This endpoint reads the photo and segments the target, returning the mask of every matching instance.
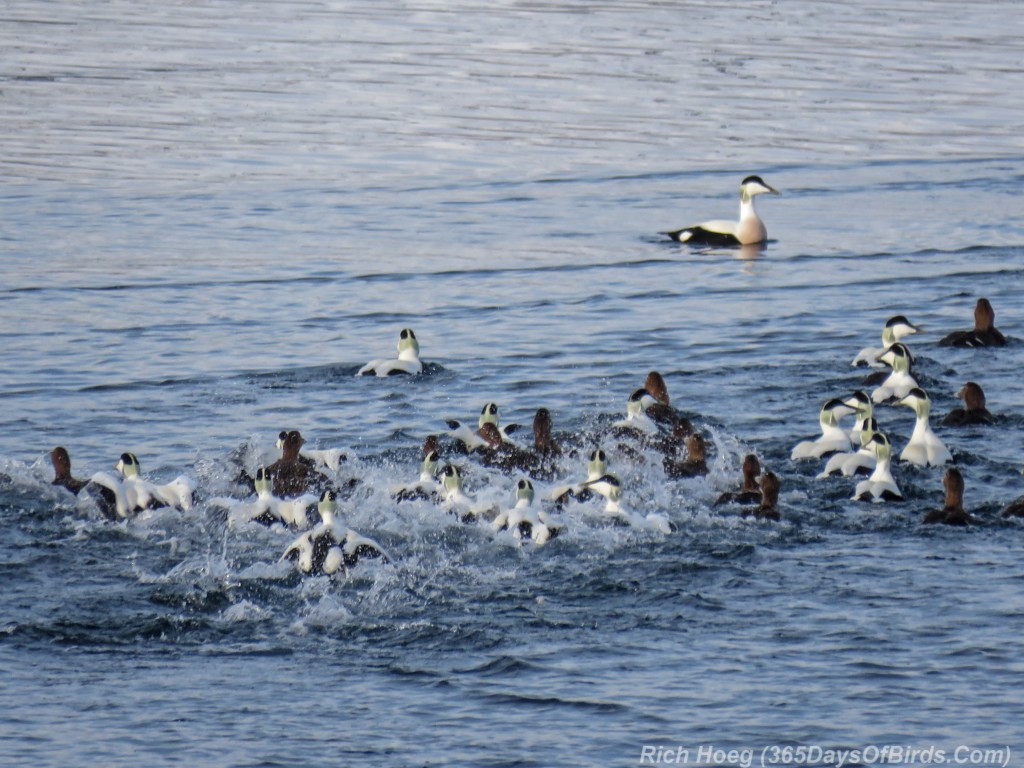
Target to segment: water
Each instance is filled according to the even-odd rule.
[[[3,273],[0,277],[0,473],[2,612],[0,616],[0,756],[9,765],[640,765],[643,745],[741,749],[780,745],[939,747],[1020,748],[1020,526],[998,520],[999,509],[1024,489],[1020,406],[1024,145],[1020,132],[1024,63],[1014,3],[682,3],[6,3],[0,120]],[[448,417],[471,421],[485,400],[498,400],[505,420],[527,423],[542,404],[567,435],[618,412],[649,369],[664,373],[675,404],[696,417],[714,444],[709,478],[666,482],[657,462],[612,457],[637,509],[665,511],[681,528],[668,538],[580,523],[542,550],[519,549],[481,529],[453,527],[429,505],[394,506],[387,485],[416,473],[419,443]],[[226,456],[240,447],[269,452],[280,428],[300,428],[313,445],[349,447],[364,487],[343,507],[350,524],[387,545],[396,560],[338,580],[302,579],[276,560],[293,533],[227,530],[208,506],[112,525],[49,486],[48,449],[66,444],[79,477],[107,467],[126,449],[158,480],[190,472],[206,494],[219,492]],[[968,531],[923,529],[919,514],[941,503],[941,470],[896,466],[905,504],[856,505],[849,480],[814,481],[818,462],[791,463],[789,448],[815,432],[820,403],[860,386],[849,360],[898,312],[927,329],[911,340],[936,415],[947,413],[968,377],[984,385],[996,427],[939,431],[966,478],[966,505],[984,524]],[[758,201],[772,240],[763,252],[699,252],[659,242],[657,231],[734,213],[739,179],[758,172],[784,195]],[[782,478],[782,524],[750,524],[710,506],[751,449]],[[390,352],[401,327],[413,326],[438,373],[415,380],[364,380],[351,376],[364,361]],[[938,348],[943,333],[969,326],[976,297],[988,296],[1011,346],[980,352]],[[482,497],[508,504],[515,479],[476,468],[470,484]],[[911,433],[910,410],[880,409],[880,420],[898,449]]]

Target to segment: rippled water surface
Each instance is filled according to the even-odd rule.
[[[0,516],[7,531],[0,545],[0,757],[5,764],[46,766],[641,765],[643,746],[742,748],[782,745],[1009,748],[1017,763],[1024,678],[1021,525],[1000,519],[1001,507],[1024,492],[1022,427],[1024,64],[1018,3],[756,3],[46,2],[11,0],[0,13],[0,251]],[[483,526],[459,526],[428,503],[394,504],[387,487],[417,474],[421,440],[497,400],[504,421],[528,424],[543,405],[567,445],[619,414],[650,369],[663,372],[675,404],[702,428],[712,446],[707,478],[667,480],[657,456],[609,449],[633,509],[666,513],[680,529],[668,536],[600,525],[573,513],[566,533],[543,548],[519,547]],[[864,374],[849,363],[900,312],[925,329],[910,341],[937,429],[966,480],[966,506],[981,523],[964,531],[921,526],[922,512],[942,504],[942,469],[895,465],[905,503],[857,504],[850,479],[815,480],[819,462],[789,460],[792,445],[815,434],[821,403],[859,388]],[[360,487],[341,507],[347,521],[393,554],[336,579],[301,577],[278,558],[294,532],[228,527],[207,499],[224,492],[230,455],[271,456],[279,429],[300,429],[313,447],[347,447]],[[49,449],[67,445],[77,475],[88,477],[131,449],[154,480],[187,473],[198,480],[200,504],[189,513],[158,511],[115,525],[50,483]],[[657,232],[735,213],[738,181],[755,172],[783,193],[757,202],[771,239],[763,249],[697,250],[662,241]],[[782,479],[781,523],[753,523],[711,503],[736,480],[743,454],[754,451]],[[366,360],[388,355],[402,327],[414,327],[431,375],[380,380],[353,376]],[[981,351],[938,347],[945,332],[970,326],[976,298],[989,297],[1009,346]],[[967,379],[983,384],[996,425],[958,430],[937,426]],[[462,460],[480,498],[510,506],[516,479]],[[910,409],[879,407],[878,420],[898,451],[914,427]],[[582,474],[576,455],[553,482]]]

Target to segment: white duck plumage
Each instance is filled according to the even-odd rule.
[[[920,332],[921,328],[910,323],[904,315],[898,315],[890,318],[883,328],[881,336],[882,343],[881,347],[866,347],[860,351],[850,364],[855,367],[865,365],[875,368],[881,368],[885,366],[877,359],[880,355],[884,354],[892,345],[907,336]]]
[[[136,512],[134,505],[130,505],[121,476],[116,476],[108,471],[98,471],[91,476],[90,482],[109,490],[114,495],[114,510],[119,519],[126,519],[134,516]]]
[[[317,502],[319,497],[309,493],[303,494],[293,499],[281,499],[272,494],[272,481],[264,466],[259,466],[254,482],[257,497],[241,501],[228,498],[218,498],[209,500],[211,504],[219,504],[228,508],[228,521],[230,528],[254,522],[264,525],[271,525],[277,523],[301,530],[309,527],[311,523],[309,511]]]
[[[442,494],[442,487],[436,477],[439,466],[439,457],[437,451],[431,450],[426,455],[420,465],[420,472],[417,480],[411,483],[392,485],[389,489],[390,495],[397,500],[404,501],[415,499],[439,499]]]
[[[169,506],[184,511],[191,510],[196,487],[195,480],[185,475],[181,475],[165,485],[157,485],[143,479],[140,474],[140,463],[134,454],[126,452],[122,454],[114,467],[121,475],[128,507],[135,511],[162,506]]]
[[[531,482],[524,478],[517,483],[516,492],[516,503],[511,509],[500,512],[491,523],[492,529],[496,531],[508,530],[516,540],[531,539],[536,545],[541,546],[556,536],[564,526],[556,516],[547,514],[534,506],[535,492]]]
[[[829,453],[838,452],[848,452],[852,450],[852,446],[848,433],[839,424],[839,418],[856,412],[853,408],[837,398],[832,398],[825,403],[819,413],[819,423],[823,434],[815,439],[803,441],[794,446],[791,453],[791,460],[806,458],[819,458]]]
[[[299,450],[300,455],[314,461],[317,465],[336,473],[342,464],[348,457],[348,452],[344,449],[339,448],[321,449],[313,449],[307,448],[303,445]],[[282,450],[288,431],[281,431],[275,444],[278,450]]]
[[[585,480],[578,483],[559,486],[551,491],[550,496],[551,500],[564,500],[569,497],[578,498],[585,489],[585,482],[590,481],[595,481],[607,473],[607,454],[599,448],[592,451],[587,461],[587,476]]]
[[[463,490],[461,475],[454,465],[448,464],[442,470],[441,475],[442,497],[442,506],[449,512],[457,517],[463,522],[472,522],[484,516],[492,516],[495,511],[493,505],[479,502]]]
[[[863,445],[864,441],[870,438],[873,432],[864,434],[864,425],[874,417],[873,403],[868,395],[859,389],[843,402],[854,409],[855,421],[849,433],[851,441],[854,445]]]
[[[316,528],[301,535],[286,548],[282,558],[295,561],[302,572],[311,575],[330,575],[351,567],[361,558],[366,557],[388,559],[383,550],[377,542],[350,529],[337,516],[337,505],[335,493],[328,489],[320,497],[318,506],[321,522]]]
[[[652,512],[644,516],[626,508],[621,504],[622,494],[621,483],[617,477],[611,474],[605,474],[599,478],[585,482],[584,486],[605,497],[606,504],[603,510],[604,516],[639,529],[655,531],[666,534],[674,532],[677,528],[666,515]]]
[[[359,376],[371,374],[381,377],[397,374],[417,375],[423,371],[423,365],[419,357],[419,344],[412,329],[406,328],[401,331],[397,347],[398,353],[397,359],[378,359],[370,361],[356,372]]]
[[[646,389],[640,388],[631,393],[627,401],[627,412],[625,418],[614,423],[613,427],[636,429],[648,434],[658,433],[658,425],[645,411],[658,402]]]
[[[862,425],[857,437],[860,448],[856,451],[837,453],[829,457],[824,469],[817,477],[821,479],[838,472],[847,477],[855,475],[861,470],[872,470],[876,464],[875,447],[869,442],[871,437],[877,432],[877,421],[873,418],[869,418]]]
[[[872,391],[871,398],[875,404],[886,402],[894,399],[898,400],[903,398],[913,389],[919,387],[911,372],[913,358],[908,348],[900,342],[896,342],[885,352],[876,359],[887,364],[893,369],[882,384]]]
[[[875,449],[876,462],[874,470],[869,478],[858,483],[853,496],[854,500],[879,502],[893,500],[898,501],[904,499],[891,473],[890,465],[891,457],[891,448],[888,439],[881,433],[875,433],[867,444]]]
[[[738,221],[726,220],[712,220],[693,226],[670,232],[663,232],[675,241],[683,243],[714,245],[747,245],[761,243],[767,239],[767,231],[765,225],[756,212],[754,201],[756,196],[765,193],[776,195],[780,194],[777,190],[769,186],[758,176],[748,176],[740,184],[740,212]]]
[[[914,409],[916,417],[915,425],[909,442],[899,455],[899,459],[921,466],[940,466],[952,460],[951,454],[938,436],[932,431],[929,423],[930,407],[930,400],[924,389],[914,388],[905,396],[899,400],[898,404]]]

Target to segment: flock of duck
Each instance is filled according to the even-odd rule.
[[[667,514],[635,512],[624,501],[623,481],[609,469],[609,455],[637,463],[658,456],[667,479],[707,475],[707,437],[671,404],[664,378],[654,370],[626,400],[625,416],[570,441],[554,439],[550,411],[537,409],[530,445],[515,443],[516,425],[500,425],[498,404],[485,403],[475,426],[449,420],[447,433],[425,437],[417,479],[387,489],[395,505],[417,500],[433,504],[460,523],[481,525],[525,545],[542,546],[562,532],[570,521],[588,518],[668,535],[677,529]],[[868,475],[853,487],[853,499],[878,502],[904,499],[892,472],[893,447],[876,420],[874,406],[888,403],[912,409],[916,416],[914,431],[897,459],[924,467],[938,467],[952,462],[953,456],[930,426],[931,400],[913,377],[914,354],[903,340],[921,330],[900,314],[885,323],[879,347],[864,348],[851,363],[882,369],[864,382],[865,389],[825,402],[818,415],[822,434],[793,446],[791,461],[825,460],[819,477]],[[361,482],[358,477],[341,478],[348,455],[344,449],[310,450],[298,430],[285,431],[278,436],[279,459],[250,473],[239,462],[233,494],[204,498],[206,505],[225,510],[229,526],[284,526],[299,533],[280,555],[306,574],[334,574],[348,569],[364,558],[389,559],[382,545],[346,527],[337,502],[351,495]],[[160,486],[144,479],[136,456],[124,452],[112,471],[95,472],[88,481],[73,478],[68,450],[59,446],[50,453],[55,475],[53,483],[90,500],[106,518],[127,520],[145,510],[166,506],[188,511],[196,504],[197,483],[186,474]],[[755,175],[741,182],[739,221],[712,221],[662,234],[684,244],[747,245],[765,241],[768,232],[753,207],[756,195],[779,193]],[[779,476],[762,468],[755,453],[743,458],[740,486],[718,498],[715,505],[731,505],[742,517],[778,521]],[[360,376],[420,375],[425,371],[416,334],[409,328],[400,331],[396,357],[372,360],[357,371]],[[463,476],[476,462],[516,479],[508,508],[474,498],[464,487]],[[974,328],[945,336],[939,346],[988,347],[1005,345],[1006,339],[995,327],[992,305],[984,298],[977,300]],[[945,472],[946,505],[925,515],[923,522],[967,525],[977,521],[963,509],[964,479],[954,466]],[[958,393],[965,405],[943,418],[945,426],[992,423],[980,385],[968,381]],[[586,461],[586,476],[570,480],[562,465],[565,457]],[[1024,496],[1004,509],[1004,516],[1024,516]],[[852,415],[853,424],[845,428],[840,421]],[[539,495],[535,483],[546,484]]]

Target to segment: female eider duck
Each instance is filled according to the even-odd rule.
[[[874,368],[884,367],[879,364],[878,357],[883,354],[895,343],[907,336],[921,331],[921,328],[910,323],[904,315],[898,315],[890,318],[883,328],[881,336],[882,347],[867,347],[861,350],[850,364],[855,367],[865,365]]]
[[[68,452],[63,446],[57,446],[49,453],[55,476],[51,484],[66,489],[76,495],[87,485],[89,481],[73,478],[71,471],[71,460]]]
[[[666,455],[663,459],[663,468],[667,476],[673,478],[684,478],[701,477],[707,475],[708,469],[706,458],[706,441],[700,433],[691,433],[686,439],[686,458],[681,460],[676,460]]]
[[[401,331],[397,347],[398,353],[397,359],[377,359],[371,361],[358,370],[357,376],[374,374],[378,377],[385,377],[398,374],[413,375],[421,374],[423,365],[419,358],[419,346],[418,341],[412,329],[406,328]]]
[[[890,468],[891,456],[891,446],[885,435],[881,433],[875,433],[867,444],[875,450],[876,464],[874,470],[869,478],[858,483],[853,496],[853,500],[878,502],[885,501],[902,501],[903,497],[892,476]]]
[[[896,403],[913,409],[916,415],[915,425],[909,442],[900,454],[899,459],[924,467],[931,466],[939,466],[952,460],[951,454],[929,425],[930,399],[923,389],[915,388]]]
[[[762,474],[760,484],[761,497],[759,506],[743,510],[740,516],[744,518],[751,517],[760,520],[779,521],[781,517],[778,509],[778,501],[780,486],[778,478],[772,471],[767,471]]]
[[[311,460],[316,465],[332,472],[337,472],[340,468],[341,464],[348,460],[348,454],[346,450],[341,448],[321,449],[309,449],[303,444],[299,452],[300,457]],[[289,432],[283,429],[279,434],[275,445],[279,450],[283,450],[284,444],[288,437]]]
[[[281,433],[284,437],[279,437],[277,444],[282,452],[281,458],[266,468],[273,481],[273,494],[281,498],[293,497],[308,493],[319,494],[324,490],[329,479],[317,469],[317,463],[311,458],[300,455],[300,450],[306,441],[297,429]]]
[[[720,495],[714,504],[719,505],[731,503],[749,504],[758,502],[762,496],[758,478],[761,472],[760,463],[756,455],[751,453],[745,456],[742,463],[742,481],[739,490],[727,492]]]
[[[282,559],[295,561],[302,572],[308,575],[332,575],[343,569],[351,568],[362,558],[378,558],[387,563],[388,559],[378,543],[351,530],[336,518],[337,506],[336,497],[333,491],[325,490],[320,498],[318,509],[322,522],[314,529],[298,537],[284,552]]]
[[[664,378],[658,371],[649,371],[642,387],[657,401],[646,409],[646,414],[656,422],[669,425],[681,434],[692,432],[693,428],[689,420],[680,413],[677,409],[670,405],[670,398]]]
[[[976,382],[968,381],[957,393],[957,397],[963,400],[965,407],[954,409],[946,415],[941,423],[945,426],[990,425],[995,423],[995,419],[986,406],[986,399],[983,390]]]
[[[828,453],[850,451],[852,447],[847,431],[839,426],[839,419],[843,416],[855,413],[855,409],[836,397],[827,401],[823,406],[819,414],[819,422],[822,432],[820,436],[813,440],[807,440],[799,443],[792,449],[791,460],[806,458],[819,458]]]
[[[926,524],[940,524],[964,526],[979,522],[964,510],[963,503],[964,482],[961,474],[955,467],[947,468],[943,481],[945,492],[945,500],[943,508],[930,511],[924,515],[922,522]]]
[[[767,239],[766,227],[755,211],[754,199],[757,195],[767,193],[775,195],[781,194],[756,175],[745,177],[740,186],[740,221],[714,220],[679,230],[661,233],[678,242],[700,245],[723,246],[745,245],[761,243]]]
[[[938,342],[939,346],[967,347],[984,347],[1003,346],[1007,343],[1004,335],[994,325],[995,314],[991,304],[986,298],[978,298],[974,312],[975,324],[973,329],[966,331],[954,331]]]

